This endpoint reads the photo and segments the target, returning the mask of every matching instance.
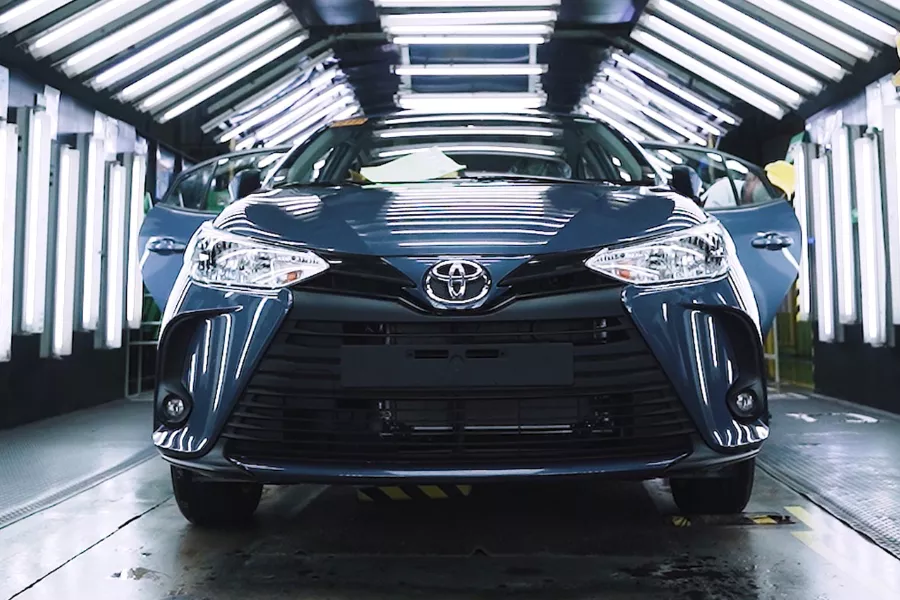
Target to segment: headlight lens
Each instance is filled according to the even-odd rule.
[[[240,236],[221,231],[207,224],[196,233],[186,255],[186,259],[190,277],[199,283],[257,289],[276,289],[288,286],[322,273],[329,268],[329,264],[315,253],[271,246]]]
[[[590,269],[628,283],[641,284],[659,284],[711,279],[725,274],[729,268],[729,260],[727,248],[727,234],[719,222],[711,222],[653,240],[616,248],[605,248],[587,260],[585,264]]]

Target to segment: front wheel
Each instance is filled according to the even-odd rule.
[[[755,458],[742,462],[724,471],[721,476],[706,478],[670,478],[671,490],[676,504],[684,514],[733,514],[742,512],[748,503],[752,493],[755,470]]]
[[[208,481],[185,469],[171,466],[171,475],[174,494],[180,511],[187,520],[199,526],[212,527],[240,525],[249,522],[260,501],[263,485],[254,483]]]

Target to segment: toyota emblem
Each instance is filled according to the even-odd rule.
[[[430,299],[442,305],[453,306],[468,305],[483,299],[490,290],[490,278],[485,268],[481,265],[474,261],[453,259],[440,262],[432,266],[426,274],[424,285],[425,290]]]

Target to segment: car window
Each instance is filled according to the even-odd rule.
[[[178,178],[163,200],[165,204],[196,210],[205,210],[206,202],[206,192],[209,186],[214,170],[214,165],[210,164],[185,174]]]

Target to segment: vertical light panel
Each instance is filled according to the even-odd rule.
[[[794,208],[800,225],[801,235],[801,250],[800,269],[798,277],[798,316],[800,320],[808,321],[811,316],[811,296],[809,270],[809,258],[808,245],[809,235],[808,200],[809,196],[808,173],[808,149],[805,145],[799,144],[794,151],[795,184],[795,191]]]
[[[143,284],[140,272],[140,255],[138,238],[144,215],[144,204],[146,161],[146,156],[141,154],[134,154],[131,166],[131,171],[129,197],[130,201],[128,219],[127,286],[126,293],[126,321],[129,329],[136,329],[140,327],[142,314]]]
[[[108,348],[121,348],[123,325],[124,274],[125,234],[126,226],[125,219],[127,196],[125,185],[125,168],[119,164],[110,164],[108,168],[107,187],[106,276],[103,345]]]
[[[835,330],[833,270],[832,231],[831,217],[832,213],[830,186],[830,175],[828,158],[824,156],[813,160],[811,165],[812,185],[812,199],[814,219],[816,295],[816,310],[819,340],[823,342],[833,342],[835,338]]]
[[[99,328],[100,320],[103,237],[103,199],[105,174],[104,143],[103,138],[89,137],[83,150],[85,154],[82,189],[84,190],[83,261],[81,304],[79,317],[81,330],[94,331]]]
[[[27,166],[25,186],[25,231],[23,261],[22,298],[20,332],[27,334],[43,333],[44,325],[44,306],[45,302],[48,228],[50,159],[51,144],[50,135],[50,116],[43,111],[31,111],[27,136]]]
[[[854,152],[856,196],[858,213],[861,293],[861,307],[864,341],[874,346],[882,346],[887,342],[886,279],[884,233],[884,223],[882,209],[882,190],[877,139],[864,137],[855,141],[853,145]]]
[[[841,324],[851,324],[857,322],[857,298],[855,249],[854,236],[850,131],[845,125],[835,131],[832,141],[833,213],[834,217],[834,240],[837,289],[838,319]]]
[[[79,152],[64,145],[60,151],[56,211],[55,244],[56,252],[54,274],[53,310],[52,327],[51,355],[55,357],[67,356],[72,353],[76,267],[76,242],[78,218],[78,198]]]
[[[8,361],[11,357],[11,347],[13,324],[13,313],[15,265],[14,261],[16,236],[16,205],[17,159],[18,133],[16,125],[0,122],[0,361]]]
[[[889,254],[891,269],[891,311],[893,324],[900,325],[900,103],[892,109],[886,107],[884,117],[885,125],[884,136],[886,195],[888,202],[887,224],[890,239]]]

